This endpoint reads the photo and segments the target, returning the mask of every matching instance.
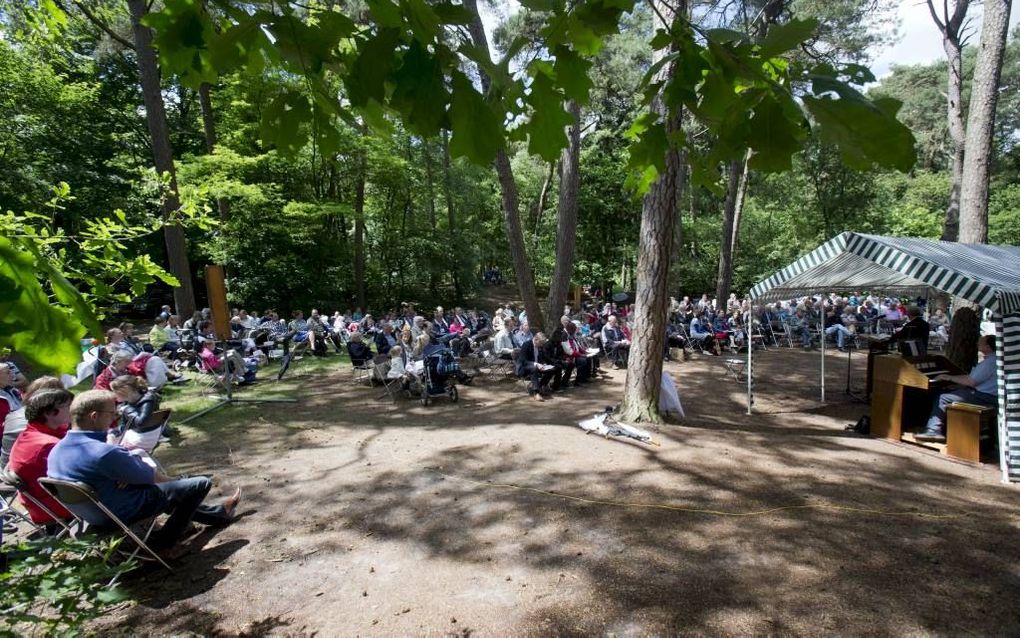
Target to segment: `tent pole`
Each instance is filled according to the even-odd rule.
[[[750,337],[750,332],[748,330],[745,341],[748,349],[747,368],[747,414],[752,415],[752,399],[753,357],[753,341]],[[753,317],[751,317],[749,321],[753,329]]]
[[[1010,483],[1008,451],[1008,430],[1007,426],[1008,412],[1008,393],[1006,388],[1005,351],[1005,324],[1003,315],[999,314],[994,317],[996,334],[996,362],[998,405],[998,414],[997,423],[1001,478],[1002,482]]]
[[[821,402],[825,404],[825,355],[826,335],[824,325],[822,322],[822,327],[820,332],[821,352]],[[823,315],[824,317],[824,310]]]

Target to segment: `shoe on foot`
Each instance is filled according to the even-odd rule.
[[[162,559],[169,562],[178,560],[190,553],[190,548],[186,545],[177,544],[171,547],[155,550],[157,555]]]
[[[915,440],[919,441],[944,443],[946,439],[945,435],[940,430],[926,430],[919,433],[915,434]]]

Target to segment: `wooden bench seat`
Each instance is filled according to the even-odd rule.
[[[980,453],[981,431],[986,428],[994,432],[997,408],[960,402],[951,404],[947,409],[946,437],[946,445],[945,452],[948,456],[976,463],[980,461]]]

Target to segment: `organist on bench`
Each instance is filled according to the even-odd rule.
[[[958,402],[993,407],[997,405],[997,390],[995,340],[993,334],[980,337],[977,348],[984,358],[966,375],[939,375],[935,380],[947,381],[959,385],[939,395],[934,404],[924,432],[915,435],[915,440],[922,441],[945,442],[946,410],[950,404]]]

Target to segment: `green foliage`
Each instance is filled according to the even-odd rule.
[[[171,286],[178,282],[153,262],[148,254],[130,254],[129,242],[161,229],[162,221],[154,218],[147,224],[131,225],[123,211],[115,211],[113,217],[88,220],[78,235],[73,236],[54,226],[54,216],[28,212],[18,215],[8,211],[0,219],[0,349],[15,349],[31,362],[47,370],[61,372],[73,370],[81,355],[79,340],[87,332],[97,335],[102,333],[96,307],[142,293],[148,285],[159,279]],[[55,212],[69,196],[68,184],[60,184],[47,206]]]
[[[1020,245],[1020,182],[993,189],[991,193],[989,207],[989,243],[997,244]]]
[[[228,20],[217,28],[195,0],[174,0],[147,20],[158,32],[159,49],[165,65],[191,84],[210,80],[209,74],[251,65],[253,60],[218,54],[224,33],[257,25],[275,36],[263,60],[303,77],[316,103],[351,122],[347,107],[326,89],[330,71],[342,78],[350,94],[350,103],[373,127],[386,126],[377,109],[381,107],[398,116],[408,129],[428,136],[447,126],[453,134],[451,152],[487,164],[508,141],[506,126],[526,105],[528,118],[511,133],[517,139],[528,139],[528,150],[552,162],[567,142],[562,128],[570,121],[561,104],[567,97],[586,103],[593,84],[586,79],[593,57],[602,50],[606,36],[617,33],[623,12],[632,10],[632,0],[595,0],[571,5],[562,0],[532,3],[528,8],[547,15],[537,33],[544,56],[535,56],[516,77],[502,71],[519,47],[509,46],[505,60],[493,66],[486,53],[464,47],[459,50],[489,72],[493,85],[487,96],[480,96],[460,70],[461,60],[449,46],[445,30],[465,23],[466,13],[449,7],[440,12],[418,0],[404,0],[397,4],[382,0],[368,4],[373,23],[361,26],[334,10],[299,11],[284,2],[273,11],[242,12],[226,0],[219,0]],[[848,85],[872,79],[853,66],[811,65],[781,58],[813,37],[819,23],[810,17],[775,25],[759,43],[728,29],[706,29],[681,19],[653,40],[653,47],[666,53],[662,62],[680,71],[662,76],[654,65],[646,75],[645,108],[661,90],[671,110],[683,107],[696,115],[715,135],[709,153],[694,152],[695,175],[709,186],[713,167],[721,161],[738,158],[749,147],[755,151],[755,169],[769,171],[788,170],[791,156],[802,148],[808,127],[814,126],[825,140],[839,147],[844,161],[860,168],[874,164],[906,170],[913,164],[913,137],[895,118],[897,104],[890,100],[872,103]],[[311,116],[308,104],[288,93],[277,99],[263,115],[262,138],[291,154],[304,144],[303,126]],[[635,136],[631,183],[642,193],[661,166],[659,143],[650,135]],[[692,146],[681,136],[667,141],[670,146]]]
[[[878,181],[880,192],[878,205],[886,209],[887,220],[884,232],[891,235],[937,239],[941,236],[948,199],[950,185],[947,173],[920,172],[911,177],[895,174],[882,175]]]
[[[462,73],[456,72],[453,76],[453,94],[450,112],[450,119],[453,124],[454,132],[450,142],[450,152],[456,157],[465,157],[477,163],[482,164],[494,158],[497,151],[502,145],[500,133],[501,124],[491,107]]]
[[[0,637],[11,637],[38,632],[48,636],[73,636],[81,634],[89,621],[102,616],[110,607],[127,599],[126,593],[117,587],[109,588],[105,585],[113,578],[134,568],[135,562],[122,562],[117,565],[109,564],[120,540],[97,542],[93,539],[44,539],[4,546],[8,563],[6,570],[0,573],[0,587],[5,592],[0,607],[0,617],[4,618],[4,627],[0,627]]]

